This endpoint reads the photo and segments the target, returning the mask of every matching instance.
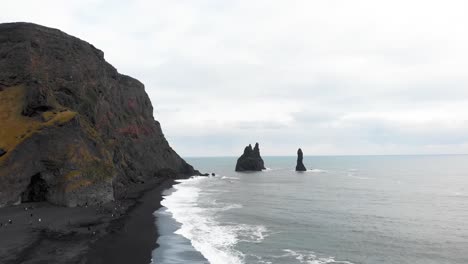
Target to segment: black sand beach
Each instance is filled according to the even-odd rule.
[[[29,203],[0,209],[0,263],[10,264],[17,263],[151,263],[151,251],[156,248],[157,234],[153,212],[159,208],[163,190],[172,187],[174,180],[170,179],[160,179],[147,183],[138,185],[130,189],[125,199],[100,206],[88,206],[73,208],[58,207],[45,203]]]
[[[174,184],[174,180],[166,180],[144,193],[138,197],[133,198],[136,202],[135,206],[131,207],[128,214],[120,219],[112,222],[108,229],[109,233],[94,243],[91,250],[87,255],[87,263],[151,263],[151,253],[157,246],[156,242],[158,236],[153,213],[161,206],[160,203],[162,199],[162,192],[170,187]]]

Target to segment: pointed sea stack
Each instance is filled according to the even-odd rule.
[[[264,162],[260,155],[259,146],[257,142],[252,150],[252,146],[249,144],[246,148],[245,146],[244,153],[238,158],[235,170],[238,171],[260,171],[264,169],[265,169],[264,164]]]
[[[305,171],[307,170],[304,165],[303,162],[303,153],[300,147],[297,152],[298,158],[297,156],[297,160],[296,171]]]

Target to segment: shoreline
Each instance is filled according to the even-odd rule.
[[[160,208],[163,192],[176,184],[176,179],[155,179],[149,182],[130,187],[125,199],[119,200],[100,206],[79,207],[69,208],[56,206],[46,203],[26,203],[10,207],[0,208],[0,263],[10,264],[23,263],[97,263],[151,263],[152,253],[158,246],[157,242],[159,234],[153,213]]]
[[[157,240],[159,235],[155,220],[153,213],[161,207],[160,203],[163,198],[163,192],[168,189],[172,188],[176,181],[172,179],[167,179],[141,192],[136,198],[136,204],[129,208],[127,215],[111,223],[108,229],[109,233],[91,245],[91,250],[86,254],[85,263],[151,263],[152,257],[152,251],[158,247]]]

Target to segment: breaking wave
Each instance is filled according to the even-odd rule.
[[[312,264],[354,264],[352,263],[353,262],[336,260],[332,257],[318,257],[315,252],[309,251],[296,251],[289,249],[284,249],[285,254],[280,257],[292,257],[296,259],[299,263]]]
[[[175,233],[189,239],[193,247],[198,251],[212,264],[239,264],[244,263],[244,254],[234,248],[239,241],[253,242],[257,243],[262,241],[266,235],[267,230],[264,226],[230,223],[223,223],[217,219],[217,215],[221,212],[243,207],[242,205],[234,204],[225,204],[214,201],[209,203],[205,203],[200,199],[202,195],[200,187],[209,184],[209,181],[218,180],[221,178],[195,177],[185,180],[179,180],[180,184],[174,186],[175,191],[165,197],[161,204],[165,206],[175,220],[182,225]]]

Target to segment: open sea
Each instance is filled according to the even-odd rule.
[[[162,208],[154,213],[160,236],[157,241],[160,247],[153,251],[153,262],[162,264],[187,263],[235,264],[250,263],[294,264],[298,263],[317,264],[333,263],[352,264],[468,264],[468,156],[461,155],[435,156],[324,156],[304,157],[304,163],[309,170],[303,173],[295,172],[296,157],[264,157],[266,171],[251,173],[234,173],[236,157],[204,158],[188,158],[187,161],[202,172],[216,172],[216,177],[199,177],[183,180],[165,193]]]

